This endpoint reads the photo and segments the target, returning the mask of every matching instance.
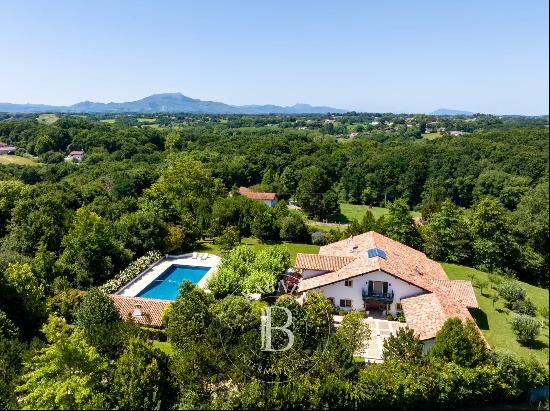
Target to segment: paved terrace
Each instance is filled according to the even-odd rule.
[[[384,340],[401,328],[405,327],[406,323],[369,317],[363,320],[363,321],[367,323],[371,331],[371,338],[369,341],[365,341],[365,346],[363,350],[357,354],[365,359],[365,362],[376,363],[381,363],[382,361],[383,344]],[[338,327],[343,317],[334,315],[335,326]]]

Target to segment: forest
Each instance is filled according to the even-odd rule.
[[[41,122],[36,115],[0,116],[0,142],[18,147],[16,155],[31,160],[33,165],[0,164],[0,408],[241,408],[375,407],[379,408],[462,407],[492,402],[524,400],[526,389],[548,384],[548,367],[535,361],[489,350],[469,326],[450,322],[438,334],[436,346],[428,357],[421,357],[415,337],[404,332],[389,343],[384,363],[363,368],[354,361],[352,340],[345,333],[325,334],[324,315],[329,309],[320,297],[302,307],[286,297],[276,301],[300,316],[319,317],[319,329],[303,338],[304,345],[317,365],[305,375],[270,375],[267,384],[234,371],[215,342],[220,338],[237,353],[256,329],[255,319],[246,315],[261,309],[245,298],[222,293],[212,295],[186,283],[165,318],[166,333],[140,328],[120,319],[109,299],[98,288],[138,258],[152,251],[178,254],[211,242],[222,249],[232,273],[254,273],[274,281],[292,261],[283,249],[255,256],[238,245],[250,236],[265,244],[304,243],[324,244],[373,229],[419,250],[436,260],[470,266],[502,278],[515,279],[548,289],[549,269],[548,118],[477,116],[473,118],[351,113],[331,116],[241,116],[153,115],[145,120],[136,115],[102,116],[56,115],[54,121]],[[376,219],[371,212],[339,229],[320,230],[317,222],[338,220],[342,202],[386,208],[389,213]],[[282,201],[272,208],[236,194],[239,186],[276,193]],[[240,321],[241,337],[219,334],[219,322]],[[85,151],[81,162],[64,159],[71,150]],[[147,342],[168,339],[168,353]],[[263,359],[267,362],[288,361],[288,357]],[[410,217],[413,210],[422,214],[419,222]],[[292,201],[300,210],[286,208]]]

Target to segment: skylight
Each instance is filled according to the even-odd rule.
[[[387,259],[386,252],[378,248],[372,248],[374,249],[370,249],[367,251],[368,255],[369,258],[378,257],[380,257],[384,259]]]

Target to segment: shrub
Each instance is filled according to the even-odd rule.
[[[542,326],[540,321],[528,315],[522,314],[517,314],[513,316],[511,323],[512,327],[518,341],[523,344],[529,343],[533,341],[537,338],[540,333]]]
[[[364,320],[364,313],[352,310],[344,316],[340,325],[337,330],[337,334],[341,336],[347,341],[354,352],[360,352],[364,346],[366,341],[370,341],[371,331],[368,325]]]
[[[497,291],[502,298],[508,302],[521,300],[525,299],[526,295],[525,289],[521,287],[517,281],[513,280],[508,280],[503,282],[497,286]]]
[[[215,239],[215,243],[219,245],[221,250],[228,251],[232,249],[236,246],[239,245],[241,240],[239,230],[234,226],[229,226],[224,229],[222,234]]]
[[[389,321],[394,321],[394,316],[393,318],[392,314],[388,314],[386,317],[386,320]]]
[[[403,312],[398,312],[396,316],[396,320],[400,322],[406,322],[405,317]]]
[[[453,362],[458,365],[466,367],[473,367],[485,363],[488,358],[488,350],[475,324],[470,319],[465,325],[460,318],[450,318],[445,322],[443,326],[436,335],[435,342],[429,354],[433,358],[439,359],[444,362]]]
[[[98,288],[103,292],[107,294],[114,292],[137,276],[141,272],[158,260],[163,256],[157,251],[151,251],[130,264],[127,268],[116,274],[114,278],[108,281]]]
[[[298,242],[303,241],[307,236],[307,227],[303,219],[300,215],[296,213],[292,213],[282,219],[280,223],[280,235],[281,239],[289,241]]]
[[[534,317],[536,314],[536,307],[529,298],[521,300],[511,301],[507,304],[508,308],[517,313],[526,315]]]

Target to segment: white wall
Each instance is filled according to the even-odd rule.
[[[320,271],[322,270],[316,270],[304,269],[302,272],[302,278],[307,279],[305,278],[310,278],[318,275],[323,274],[327,272],[326,270]]]
[[[315,291],[323,291],[327,298],[333,297],[336,306],[340,308],[339,305],[340,299],[352,299],[352,307],[344,310],[352,309],[363,311],[364,307],[362,296],[362,289],[368,289],[368,281],[383,281],[388,282],[388,291],[393,290],[394,294],[394,299],[390,309],[391,314],[396,316],[396,304],[403,298],[421,294],[425,292],[424,290],[379,270],[375,272],[362,275],[349,279],[353,281],[352,287],[345,287],[345,280],[315,289]]]

